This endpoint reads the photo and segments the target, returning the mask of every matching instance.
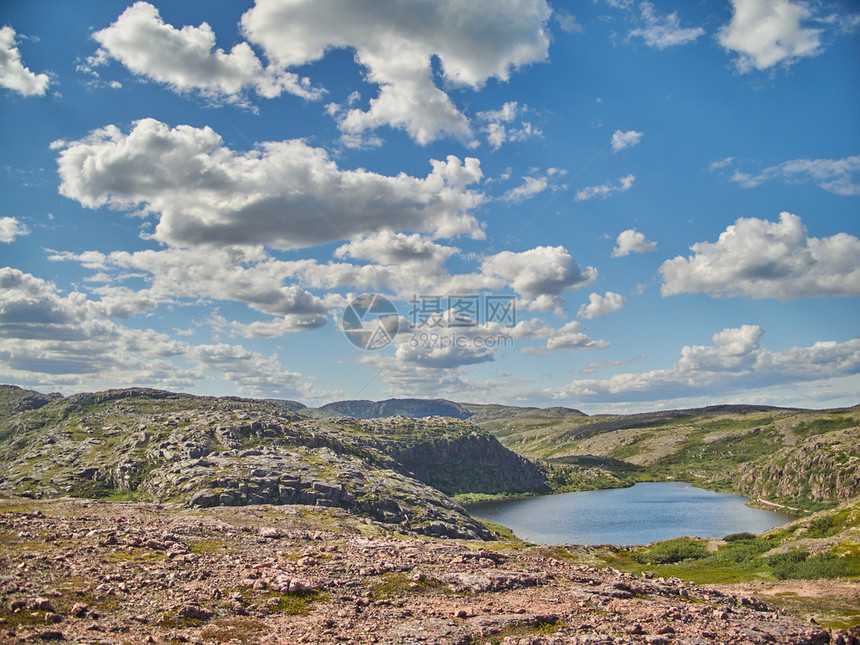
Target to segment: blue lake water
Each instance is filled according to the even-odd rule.
[[[659,540],[681,537],[715,538],[744,531],[757,534],[795,519],[793,515],[746,506],[747,499],[738,495],[708,491],[682,482],[638,483],[629,488],[576,492],[514,500],[489,502],[470,505],[466,508],[472,515],[511,528],[519,538],[539,544],[608,544],[623,545],[646,544]]]

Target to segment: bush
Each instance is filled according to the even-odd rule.
[[[767,558],[767,564],[776,578],[780,580],[791,579],[814,579],[842,577],[848,575],[848,565],[846,560],[831,553],[820,553],[809,558],[806,552],[798,550],[793,550],[785,553],[773,555]]]
[[[747,532],[740,532],[727,535],[722,539],[730,543],[739,541],[754,540],[757,536],[751,533]]]
[[[818,517],[812,520],[806,533],[806,537],[814,538],[827,537],[834,525],[834,521],[832,516],[828,515],[826,516]]]
[[[633,559],[642,564],[668,564],[704,558],[708,555],[706,544],[690,539],[680,538],[656,543],[646,551],[632,554]]]
[[[773,546],[765,542],[749,540],[743,540],[731,543],[729,547],[719,552],[714,556],[714,560],[718,562],[727,562],[737,564],[749,563],[757,559],[757,556],[769,550]]]

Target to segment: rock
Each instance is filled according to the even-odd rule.
[[[181,607],[177,613],[179,617],[201,620],[208,620],[214,616],[214,612],[204,608],[194,605],[186,605]]]
[[[54,612],[55,610],[53,605],[48,598],[40,597],[36,597],[31,603],[31,609],[36,610],[50,612]]]

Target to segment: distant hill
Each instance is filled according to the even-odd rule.
[[[327,404],[313,410],[308,410],[309,414],[318,418],[348,416],[359,419],[372,419],[399,416],[411,418],[426,418],[436,416],[458,419],[466,419],[471,416],[470,412],[462,405],[443,399],[390,399],[376,402],[366,400],[340,401]]]

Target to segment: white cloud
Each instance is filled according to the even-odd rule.
[[[0,29],[0,86],[4,87],[25,96],[44,96],[50,83],[49,75],[43,73],[37,74],[30,71],[23,63],[16,42],[16,31],[11,27],[5,26]]]
[[[591,374],[600,369],[607,367],[614,367],[627,365],[646,358],[645,353],[629,359],[627,359],[604,361],[597,361],[589,362],[586,367],[580,370],[580,374],[585,375]]]
[[[237,99],[246,87],[253,87],[259,95],[269,98],[277,97],[284,91],[314,101],[322,96],[322,91],[312,87],[308,79],[270,67],[265,69],[250,46],[244,42],[235,45],[228,54],[215,46],[215,34],[205,21],[199,27],[185,26],[179,29],[164,23],[157,8],[146,2],[140,1],[129,7],[108,27],[95,33],[93,37],[101,46],[97,54],[88,60],[89,68],[104,64],[111,59],[117,60],[134,73],[168,85],[178,91],[199,90],[208,96]]]
[[[766,182],[781,179],[788,183],[798,183],[813,182],[821,188],[829,192],[844,196],[860,196],[860,180],[857,176],[860,172],[860,154],[840,159],[794,159],[765,169],[756,175],[741,172],[737,169],[730,179],[745,188],[754,188]],[[732,158],[728,158],[719,168],[729,165]]]
[[[577,401],[630,401],[663,399],[672,400],[700,391],[712,396],[734,392],[743,393],[752,388],[762,388],[777,384],[811,382],[821,379],[832,379],[860,372],[860,337],[842,343],[829,341],[816,343],[809,347],[795,347],[779,351],[772,351],[760,346],[760,340],[764,332],[758,325],[744,325],[738,328],[727,328],[713,335],[713,346],[686,346],[682,348],[680,359],[670,368],[639,373],[618,374],[607,379],[578,379],[555,391],[555,397]]]
[[[327,308],[319,298],[295,284],[286,284],[300,265],[273,261],[262,248],[228,248],[173,249],[103,254],[95,252],[80,254],[56,253],[48,258],[55,261],[75,261],[90,269],[110,272],[112,283],[134,276],[146,276],[149,284],[147,289],[134,291],[122,286],[106,286],[95,289],[111,318],[121,319],[153,309],[161,304],[196,303],[202,300],[246,303],[253,310],[281,318],[268,327],[299,331],[319,327],[325,324]]]
[[[584,29],[582,25],[577,22],[575,16],[563,10],[554,9],[553,14],[553,19],[558,23],[560,28],[566,33],[584,33]]]
[[[10,243],[14,241],[16,237],[26,235],[30,233],[29,229],[16,218],[10,217],[0,217],[0,242],[5,243]]]
[[[612,253],[612,257],[621,257],[629,255],[631,253],[637,253],[648,252],[656,250],[657,242],[647,241],[645,235],[633,229],[627,229],[619,234],[616,241],[616,245],[613,249]]]
[[[280,249],[298,248],[388,229],[412,229],[447,237],[465,233],[480,239],[484,234],[469,211],[484,202],[484,196],[466,188],[483,178],[478,159],[449,157],[444,161],[431,160],[432,172],[423,179],[400,174],[392,178],[363,170],[341,171],[325,151],[298,140],[265,143],[245,154],[223,147],[220,136],[211,129],[180,126],[173,128],[151,118],[136,122],[127,136],[114,125],[98,130],[81,140],[67,143],[59,155],[60,193],[90,208],[105,206],[126,210],[138,207],[157,215],[159,220],[152,238],[174,246],[263,244]]]
[[[643,38],[648,46],[662,50],[669,47],[687,44],[693,42],[706,32],[701,28],[682,28],[676,11],[664,17],[657,15],[653,4],[649,2],[640,2],[641,17],[646,26],[629,31],[628,38],[639,37]]]
[[[709,170],[713,171],[727,167],[732,164],[735,158],[730,156],[721,160],[713,162],[709,165]]]
[[[579,309],[577,315],[579,318],[590,319],[604,317],[621,310],[627,301],[626,298],[615,292],[607,291],[604,296],[594,293],[590,294],[589,299],[589,303],[582,305]]]
[[[374,263],[386,265],[418,264],[434,266],[440,266],[458,251],[454,248],[440,245],[418,234],[407,235],[402,233],[394,233],[390,231],[383,231],[374,235],[357,238],[335,250],[334,256],[341,259],[348,258],[370,261]]]
[[[721,234],[716,243],[702,242],[692,246],[693,255],[686,258],[679,256],[663,263],[659,270],[663,277],[662,295],[669,296],[684,293],[705,293],[715,296],[741,296],[755,299],[776,298],[784,300],[816,296],[860,296],[860,238],[844,233],[825,238],[810,237],[798,216],[783,211],[778,222],[742,217]]]
[[[479,120],[487,122],[481,129],[485,134],[487,141],[493,150],[497,150],[506,142],[524,141],[529,138],[542,136],[542,132],[531,123],[526,121],[521,121],[518,127],[510,125],[516,118],[524,114],[528,109],[525,105],[521,106],[516,102],[506,102],[501,109],[480,112],[476,115]]]
[[[625,192],[631,188],[635,180],[635,176],[631,174],[624,177],[619,178],[617,185],[609,182],[599,185],[586,187],[576,192],[575,201],[585,201],[597,197],[606,198],[617,192]]]
[[[347,134],[356,134],[385,125],[404,130],[421,145],[443,136],[455,136],[467,140],[472,138],[470,123],[448,95],[434,83],[432,59],[438,59],[442,77],[448,85],[480,89],[490,77],[507,82],[512,71],[529,64],[546,60],[549,42],[545,26],[552,12],[544,0],[515,0],[501,4],[491,0],[474,0],[466,5],[457,0],[417,0],[407,3],[390,0],[259,0],[242,18],[242,26],[247,39],[263,48],[269,60],[287,68],[320,60],[331,49],[354,49],[356,61],[367,69],[366,79],[379,86],[379,94],[370,100],[368,110],[352,108],[341,119],[338,126]]]
[[[591,283],[597,276],[597,270],[592,267],[581,269],[564,247],[541,246],[519,253],[505,251],[489,257],[482,266],[480,277],[474,281],[478,284],[485,283],[490,288],[499,288],[507,284],[525,299],[536,299],[542,296],[549,296],[554,307],[558,302],[558,296],[565,291],[581,287]]]
[[[549,185],[547,176],[528,176],[523,178],[523,183],[505,192],[501,199],[515,203],[520,203],[542,192],[548,188]]]
[[[734,13],[730,23],[721,28],[718,37],[719,42],[725,49],[738,53],[735,64],[739,72],[746,73],[754,69],[764,70],[779,64],[789,65],[802,58],[820,53],[820,30],[803,27],[802,22],[811,16],[811,12],[805,4],[797,4],[787,0],[732,0]]]
[[[640,142],[643,136],[643,133],[632,130],[624,132],[620,130],[616,130],[613,134],[611,140],[611,146],[613,151],[617,152],[636,145]]]
[[[265,357],[261,353],[230,345],[191,345],[150,329],[131,329],[108,320],[108,307],[77,292],[61,296],[55,285],[15,269],[0,268],[0,380],[24,385],[74,390],[127,385],[187,389],[208,378],[227,379],[237,391],[250,396],[267,396],[319,398],[322,394],[311,386],[307,377],[285,369],[275,357]]]

